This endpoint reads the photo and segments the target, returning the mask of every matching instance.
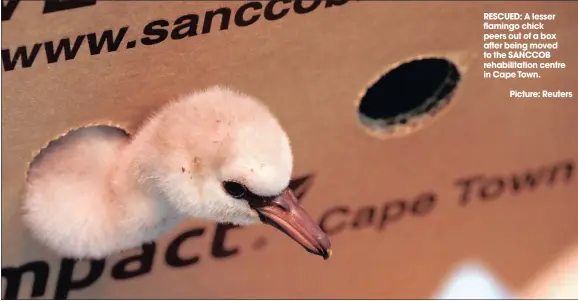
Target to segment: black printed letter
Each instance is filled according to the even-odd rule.
[[[115,279],[126,279],[135,277],[143,275],[150,272],[152,268],[156,249],[156,243],[150,243],[142,245],[142,254],[138,255],[131,256],[119,261],[112,269],[111,276]],[[138,268],[129,270],[128,266],[132,264],[138,264]]]
[[[213,257],[218,258],[222,258],[231,256],[237,254],[239,251],[239,247],[234,247],[227,250],[225,246],[225,242],[227,231],[237,228],[241,228],[238,226],[227,224],[217,224],[216,230],[212,245],[211,252]]]
[[[45,0],[44,8],[43,13],[50,13],[64,10],[68,10],[82,7],[94,5],[96,4],[96,0]]]
[[[71,290],[85,288],[97,281],[103,273],[105,266],[105,260],[91,260],[88,274],[83,278],[77,280],[73,280],[74,268],[78,261],[70,259],[62,259],[60,271],[56,287],[54,299],[67,299],[68,294]]]

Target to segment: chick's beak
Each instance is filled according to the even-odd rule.
[[[297,199],[289,187],[279,196],[267,205],[256,209],[260,216],[262,222],[273,226],[286,234],[305,248],[309,252],[322,256],[325,260],[331,256],[331,244],[329,238],[313,220],[305,210],[298,204]]]

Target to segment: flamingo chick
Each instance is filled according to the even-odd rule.
[[[77,129],[52,142],[30,164],[23,201],[23,221],[37,239],[63,256],[78,258],[99,258],[152,241],[173,228],[184,218],[191,217],[215,222],[245,225],[262,222],[276,227],[302,245],[305,249],[326,259],[331,255],[330,242],[327,236],[297,202],[293,193],[288,187],[292,172],[293,160],[289,139],[279,122],[263,104],[251,97],[223,87],[215,87],[185,97],[167,105],[145,123],[132,139],[116,127],[94,126]]]

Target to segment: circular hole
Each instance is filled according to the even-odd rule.
[[[446,59],[440,58],[422,58],[401,64],[380,77],[378,81],[368,88],[365,94],[361,99],[358,109],[359,119],[363,125],[374,131],[385,130],[384,134],[393,135],[406,134],[418,128],[418,125],[423,125],[424,117],[430,117],[448,103],[460,79],[460,74],[455,64]]]

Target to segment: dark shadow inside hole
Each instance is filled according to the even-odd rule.
[[[367,118],[375,120],[388,120],[386,124],[392,125],[395,117],[409,114],[414,116],[429,112],[443,100],[449,97],[456,87],[460,79],[460,74],[456,66],[447,59],[437,58],[426,58],[411,61],[403,64],[389,71],[367,90],[359,105],[358,112]]]

